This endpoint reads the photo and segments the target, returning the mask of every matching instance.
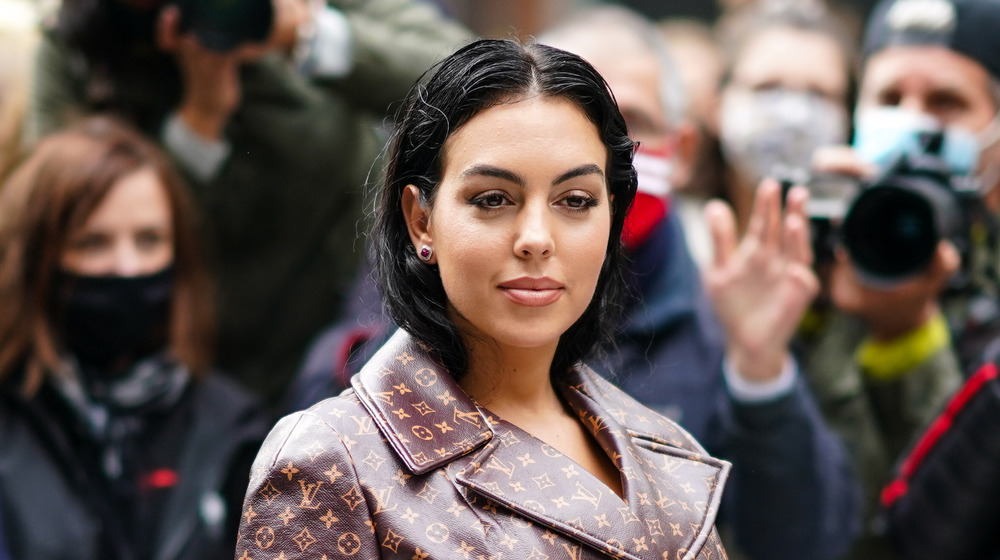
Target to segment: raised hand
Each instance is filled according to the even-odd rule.
[[[812,250],[805,207],[809,192],[799,185],[790,189],[783,212],[780,187],[774,180],[764,180],[757,190],[753,209],[745,235],[738,241],[734,215],[728,205],[716,199],[707,205],[705,211],[714,245],[714,260],[702,271],[706,291],[727,334],[727,356],[733,366],[747,381],[766,382],[779,376],[789,354],[788,347],[802,316],[818,292],[819,284],[812,267]]]

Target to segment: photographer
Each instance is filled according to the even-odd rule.
[[[36,63],[36,79],[29,117],[29,131],[34,139],[57,129],[82,114],[112,111],[160,141],[186,174],[206,220],[218,284],[219,364],[272,403],[282,393],[310,338],[341,310],[343,289],[353,275],[360,252],[354,244],[362,212],[362,192],[382,143],[380,131],[389,105],[401,97],[428,66],[470,38],[470,33],[425,3],[408,0],[337,1],[260,0],[65,0],[45,33]]]
[[[1000,3],[984,0],[894,0],[881,2],[868,22],[864,44],[864,62],[856,114],[853,146],[820,150],[813,159],[819,175],[853,176],[868,187],[848,211],[841,235],[846,242],[819,271],[827,289],[806,320],[802,338],[811,383],[828,420],[844,437],[866,489],[869,517],[874,518],[878,490],[888,480],[890,468],[917,430],[927,423],[962,382],[963,363],[974,363],[997,318],[997,266],[994,216],[1000,207],[996,185],[1000,177],[1000,150],[997,146],[998,78],[1000,71]],[[883,252],[881,258],[869,259],[869,253],[885,245],[895,219],[904,214],[902,200],[920,199],[928,212],[953,225],[940,230],[920,226],[912,229],[913,239],[932,240],[920,258],[906,264],[903,253],[915,249],[914,241]],[[870,521],[851,558],[892,558],[877,523]],[[876,212],[861,211],[876,195],[890,192],[889,182],[920,181],[924,187],[895,189],[908,195]],[[938,165],[942,173],[924,171]]]

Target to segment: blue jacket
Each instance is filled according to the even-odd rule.
[[[592,366],[648,407],[680,423],[712,454],[733,462],[733,469],[723,502],[720,523],[736,532],[736,545],[751,558],[773,560],[824,560],[842,555],[856,534],[861,497],[846,455],[835,435],[824,425],[801,380],[792,394],[764,404],[739,404],[729,396],[722,373],[724,336],[700,284],[699,273],[687,250],[679,224],[668,217],[634,255],[633,287],[638,298],[629,311],[617,350]],[[317,401],[340,392],[394,330],[379,313],[378,293],[368,275],[362,275],[349,301],[355,306],[348,318],[319,335],[289,393],[288,412],[307,408]]]
[[[730,396],[722,371],[725,337],[702,287],[699,272],[688,252],[679,222],[669,216],[633,255],[633,286],[640,299],[630,310],[616,352],[596,368],[646,405],[680,423],[712,454],[734,463],[719,522],[735,531],[737,546],[752,559],[821,559],[840,557],[857,533],[861,495],[847,455],[836,435],[826,426],[801,377],[793,392],[776,400],[758,404],[740,403]]]

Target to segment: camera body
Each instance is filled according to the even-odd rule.
[[[964,256],[967,250],[969,229],[968,204],[979,199],[977,185],[971,176],[953,174],[934,148],[940,145],[940,137],[928,139],[923,153],[906,153],[899,155],[875,180],[865,181],[843,176],[815,176],[805,182],[811,194],[807,212],[810,217],[816,258],[819,262],[832,258],[835,247],[840,246],[845,249],[860,278],[868,285],[889,287],[916,276],[932,263],[940,240],[950,240]]]
[[[174,0],[181,13],[180,31],[194,33],[203,46],[212,50],[223,52],[230,50],[244,43],[261,42],[267,38],[273,25],[274,11],[271,0]]]

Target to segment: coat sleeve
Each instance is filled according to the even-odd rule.
[[[341,437],[335,429],[321,419],[306,411],[285,417],[272,430],[262,447],[252,468],[250,482],[244,503],[235,556],[237,560],[268,558],[304,559],[323,558],[379,558],[379,550],[373,535],[374,527],[365,494],[354,467],[349,448],[350,440]]]
[[[334,85],[358,105],[379,114],[385,114],[389,105],[402,99],[421,75],[434,64],[474,38],[472,32],[455,20],[447,16],[431,3],[413,0],[331,0],[330,5],[342,11],[351,25],[355,67],[344,77],[333,81]]]
[[[734,464],[725,498],[739,548],[752,558],[789,559],[807,558],[824,559],[839,557],[858,533],[861,502],[859,486],[847,454],[834,432],[825,425],[801,378],[792,393],[774,401],[754,404],[741,403],[728,396],[722,399],[718,440],[726,452],[722,454]]]

